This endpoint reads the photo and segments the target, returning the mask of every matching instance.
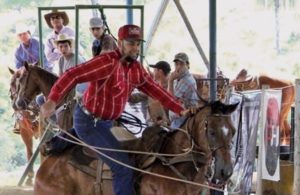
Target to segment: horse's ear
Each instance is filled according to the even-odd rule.
[[[29,68],[29,65],[25,60],[24,65],[25,68],[28,72]]]
[[[15,71],[9,67],[8,66],[9,71],[13,76],[15,72]]]
[[[237,102],[237,103],[226,105],[224,105],[224,108],[222,112],[224,113],[222,114],[230,114],[236,110],[238,105],[239,105],[240,102]]]
[[[212,110],[212,114],[216,114],[221,112],[223,114],[229,114],[235,111],[239,103],[240,102],[238,102],[234,104],[223,104],[222,102],[218,101],[214,102],[211,106]]]

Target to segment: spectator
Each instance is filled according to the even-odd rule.
[[[58,39],[54,41],[55,44],[61,54],[61,56],[58,61],[59,69],[59,76],[60,76],[68,69],[75,66],[75,55],[72,49],[74,44],[74,39],[71,37],[69,37],[64,34],[60,34],[58,37]],[[82,94],[86,88],[87,83],[81,83],[83,84],[78,84],[76,87],[76,92],[80,94]],[[78,59],[78,63],[80,64],[84,62],[85,61],[79,54]]]
[[[70,37],[75,37],[75,35],[74,30],[67,26],[69,22],[69,19],[67,14],[63,11],[59,11],[55,9],[56,10],[53,10],[49,13],[44,15],[44,17],[49,28],[53,29],[53,30],[47,37],[47,41],[45,45],[45,52],[47,60],[52,64],[57,64],[57,62],[61,55],[59,51],[55,46],[54,41],[57,40],[58,36],[62,34],[64,34]]]
[[[94,56],[107,52],[114,50],[117,48],[116,42],[113,37],[107,34],[106,35],[106,30],[103,24],[103,20],[101,18],[97,17],[94,17],[90,19],[90,31],[95,39],[93,42],[92,46],[92,50],[93,56]]]
[[[18,69],[24,66],[25,61],[26,62],[31,65],[38,65],[39,63],[39,49],[40,45],[39,41],[35,38],[31,37],[34,30],[34,28],[30,26],[23,24],[19,24],[17,25],[16,26],[16,35],[20,42],[20,43],[15,52],[15,67]],[[44,56],[44,66],[46,70],[51,71],[52,66],[48,63],[47,59]]]
[[[189,59],[186,53],[177,53],[173,61],[175,64],[175,69],[171,74],[169,78],[169,92],[179,99],[183,104],[184,108],[188,108],[196,106],[199,99],[197,92],[197,89],[196,82],[193,76],[190,74],[189,69]],[[179,128],[183,123],[185,119],[185,117],[181,117],[177,115],[172,112],[169,113],[169,114],[171,122],[171,127],[174,128]]]

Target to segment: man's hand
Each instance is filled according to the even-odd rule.
[[[55,102],[51,100],[47,100],[46,103],[44,103],[41,107],[41,114],[46,118],[50,117],[54,112],[56,107],[56,103]]]
[[[178,71],[175,71],[171,72],[169,79],[169,81],[173,81],[172,82],[177,79],[178,79],[180,75]]]
[[[191,107],[180,112],[180,116],[185,116],[186,117],[190,115],[196,114],[198,109],[198,107],[196,106],[192,106],[194,107]]]

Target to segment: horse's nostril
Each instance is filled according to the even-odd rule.
[[[26,108],[26,104],[25,101],[23,101],[19,99],[16,101],[16,107],[19,109],[25,109]]]
[[[221,171],[221,175],[224,179],[228,179],[232,174],[232,169],[228,170],[230,169],[226,170],[228,169],[222,169]]]

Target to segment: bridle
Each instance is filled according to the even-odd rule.
[[[223,148],[227,149],[226,150],[231,148],[231,144],[229,143],[228,145],[224,144],[215,145],[214,143],[210,143],[209,136],[209,118],[212,117],[228,117],[231,115],[219,114],[211,114],[207,116],[206,116],[204,120],[203,121],[204,128],[201,128],[201,131],[205,130],[205,136],[208,141],[208,148],[209,154],[208,152],[209,159],[208,164],[209,169],[206,174],[207,179],[211,182],[214,176],[215,162],[215,155],[217,151]],[[187,129],[186,129],[190,136],[191,142],[193,142],[194,146],[192,150],[192,153],[196,155],[197,154],[202,152],[198,152],[201,148],[198,143],[195,139],[196,138],[195,133],[196,135],[198,129],[196,128],[192,128],[195,126],[196,120],[196,116],[201,110],[210,105],[205,105],[202,107],[198,108],[196,113],[192,116],[187,119]],[[198,163],[194,162],[195,169],[198,170],[197,164]]]

